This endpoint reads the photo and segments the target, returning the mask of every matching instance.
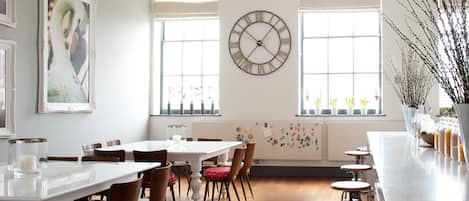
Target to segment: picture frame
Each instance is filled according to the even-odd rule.
[[[16,91],[15,76],[16,68],[15,66],[16,42],[9,40],[0,40],[0,138],[10,138],[15,136],[15,107]]]
[[[0,24],[1,24],[14,28],[16,27],[16,0],[0,0]]]
[[[38,113],[52,113],[57,112],[61,113],[92,112],[96,109],[95,96],[95,30],[96,0],[40,0],[39,63],[39,88]]]

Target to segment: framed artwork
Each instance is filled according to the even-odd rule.
[[[15,114],[14,116],[15,108],[15,52],[16,44],[14,41],[4,40],[0,40],[0,138],[11,137],[15,135]]]
[[[95,80],[94,76],[95,68],[95,46],[94,42],[95,34],[95,20],[96,0],[41,0],[40,5],[40,25],[39,56],[40,60],[39,79],[39,96],[38,113],[63,112],[67,113],[74,112],[91,112],[95,110]]]
[[[0,24],[6,25],[12,27],[16,27],[16,0],[0,0]]]

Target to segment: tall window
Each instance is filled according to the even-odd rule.
[[[380,27],[381,20],[379,11],[362,11],[358,12],[306,12],[300,13],[301,23],[301,41],[302,87],[302,114],[310,114],[310,111],[316,109],[338,109],[340,115],[340,109],[346,109],[350,107],[345,101],[353,96],[353,109],[360,109],[364,107],[361,103],[366,102],[367,112],[373,111],[378,114],[382,112],[381,103],[381,85],[382,79],[381,56],[381,34]]]
[[[159,27],[161,33],[156,33],[160,39],[160,44],[155,44],[160,46],[160,60],[158,61],[160,65],[160,90],[159,94],[160,110],[160,114],[214,114],[218,113],[219,103],[219,41],[219,21],[215,19],[198,19],[196,20],[182,20],[162,21]]]

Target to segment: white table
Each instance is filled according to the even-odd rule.
[[[143,141],[122,145],[102,148],[99,150],[126,150],[126,159],[133,159],[133,150],[140,151],[153,151],[166,149],[168,152],[168,161],[190,161],[192,173],[191,187],[193,191],[192,199],[196,201],[200,200],[201,196],[200,192],[201,184],[201,176],[200,172],[202,168],[201,161],[217,156],[222,156],[222,160],[226,161],[228,158],[229,149],[242,144],[241,142],[227,141],[214,142],[208,141],[183,141],[179,144],[175,144],[170,141]]]
[[[368,132],[368,139],[379,181],[378,186],[378,192],[382,192],[382,195],[385,201],[469,201],[469,179],[468,170],[466,166],[441,154],[434,151],[433,148],[425,148],[418,145],[415,139],[404,132]]]
[[[115,163],[107,162],[48,162],[45,169],[43,168],[40,175],[34,176],[29,175],[22,178],[15,177],[12,172],[8,170],[7,166],[0,166],[0,200],[40,201],[72,201],[109,188],[114,183],[118,183],[127,182],[136,179],[138,173],[162,165],[159,163],[146,163],[124,162]]]

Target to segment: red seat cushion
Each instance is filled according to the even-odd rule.
[[[170,177],[169,175],[168,183],[171,183],[169,184],[175,183],[177,179],[175,174],[172,172],[170,172]]]
[[[176,183],[177,178],[175,174],[172,172],[170,172],[170,175],[168,181],[168,185],[174,185],[172,184]],[[151,184],[151,180],[147,179],[149,180],[145,180],[145,178],[143,182],[142,180],[142,185],[143,187],[147,187],[150,188]]]
[[[223,179],[227,177],[230,171],[230,168],[232,167],[212,167],[214,168],[209,168],[205,169],[204,175],[206,178],[219,179]]]

